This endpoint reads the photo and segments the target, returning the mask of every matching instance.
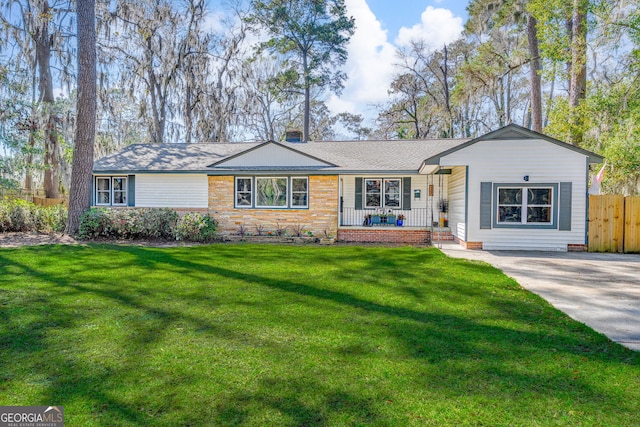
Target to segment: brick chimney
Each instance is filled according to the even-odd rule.
[[[301,131],[297,130],[293,130],[289,131],[286,131],[285,137],[285,141],[287,142],[296,143],[303,143],[303,134]]]

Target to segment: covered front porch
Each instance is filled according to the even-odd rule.
[[[454,238],[448,223],[446,212],[435,213],[432,220],[431,210],[426,208],[416,208],[409,210],[388,210],[384,213],[367,210],[358,210],[346,207],[341,214],[341,220],[338,232],[338,241],[358,243],[394,243],[420,245],[427,245],[441,241],[450,241]]]
[[[446,240],[454,240],[449,220],[449,201],[448,188],[450,171],[437,170],[427,174],[411,174],[400,176],[382,176],[369,175],[360,177],[344,175],[340,177],[340,195],[338,240],[348,242],[429,244],[433,241]]]

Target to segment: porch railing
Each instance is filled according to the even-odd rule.
[[[428,208],[417,208],[409,210],[392,210],[387,209],[383,210],[365,209],[367,210],[351,208],[343,208],[341,215],[341,226],[360,226],[365,225],[365,216],[371,214],[371,215],[388,214],[397,216],[400,215],[404,215],[403,226],[414,227],[427,227],[431,226],[431,220]],[[437,221],[438,217],[434,217],[434,221]]]

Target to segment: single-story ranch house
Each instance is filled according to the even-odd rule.
[[[327,234],[338,237],[338,241],[428,243],[432,236],[454,239],[467,248],[487,249],[583,250],[587,242],[588,183],[589,165],[604,161],[599,155],[513,124],[474,139],[367,141],[279,142],[133,145],[95,162],[93,205],[109,207],[169,207],[181,212],[192,211],[208,212],[219,221],[219,233],[233,235],[241,228],[250,232],[258,227],[265,230],[302,227],[317,236]]]

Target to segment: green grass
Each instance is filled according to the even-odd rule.
[[[412,248],[240,245],[152,248],[129,246],[47,246],[0,250],[0,405],[64,405],[67,426],[331,425],[572,426],[628,426],[640,424],[640,356],[567,317],[487,264],[447,258],[436,249]]]

